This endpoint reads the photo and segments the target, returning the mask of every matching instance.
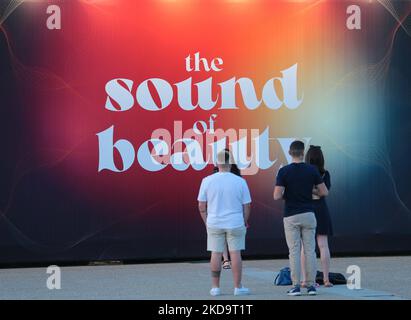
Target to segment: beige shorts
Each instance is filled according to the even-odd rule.
[[[245,249],[245,245],[246,227],[244,226],[239,228],[231,229],[225,229],[207,228],[207,250],[209,251],[223,253],[224,249],[227,242],[229,252],[230,251],[239,251]]]

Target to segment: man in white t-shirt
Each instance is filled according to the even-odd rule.
[[[227,151],[222,151],[217,156],[217,164],[219,171],[203,179],[200,188],[198,197],[200,214],[207,228],[207,250],[212,252],[210,262],[212,281],[212,288],[209,294],[216,296],[221,294],[220,285],[221,263],[223,253],[226,242],[230,253],[235,290],[234,295],[242,295],[249,294],[249,289],[243,287],[241,283],[242,273],[242,265],[241,250],[245,250],[245,243],[246,227],[250,214],[250,207],[251,199],[249,190],[246,181],[242,178],[230,172],[232,160],[231,152]]]

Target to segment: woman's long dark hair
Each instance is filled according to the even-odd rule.
[[[237,165],[234,163],[230,165],[232,166],[231,167],[230,172],[240,177],[242,177],[241,172]],[[214,166],[213,171],[213,173],[215,173],[219,172],[218,167],[216,166]],[[224,149],[224,151],[229,152],[230,152],[229,149]]]
[[[310,147],[305,157],[305,162],[309,164],[313,165],[317,167],[321,175],[323,175],[326,171],[324,167],[325,162],[324,160],[324,156],[320,146],[316,146],[310,145]]]

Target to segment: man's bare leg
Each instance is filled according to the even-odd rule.
[[[242,276],[242,264],[241,251],[230,251],[230,255],[231,259],[232,269],[234,284],[235,288],[241,288],[242,286],[241,282]]]
[[[210,263],[212,282],[212,287],[215,288],[219,288],[220,286],[221,265],[222,253],[218,252],[217,252],[212,252],[211,257]]]

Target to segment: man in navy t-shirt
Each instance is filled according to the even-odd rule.
[[[312,199],[313,189],[317,189],[316,194],[320,196],[328,196],[328,191],[316,167],[309,164],[304,163],[304,143],[300,141],[294,141],[290,146],[289,154],[292,156],[292,163],[280,169],[277,176],[274,192],[274,200],[285,199],[284,216],[284,225],[286,240],[289,250],[290,265],[293,288],[288,291],[288,295],[301,295],[300,287],[301,265],[301,242],[303,243],[306,267],[306,280],[308,294],[312,295],[316,295],[315,283],[316,267],[315,238],[316,220],[313,211],[313,206]]]

